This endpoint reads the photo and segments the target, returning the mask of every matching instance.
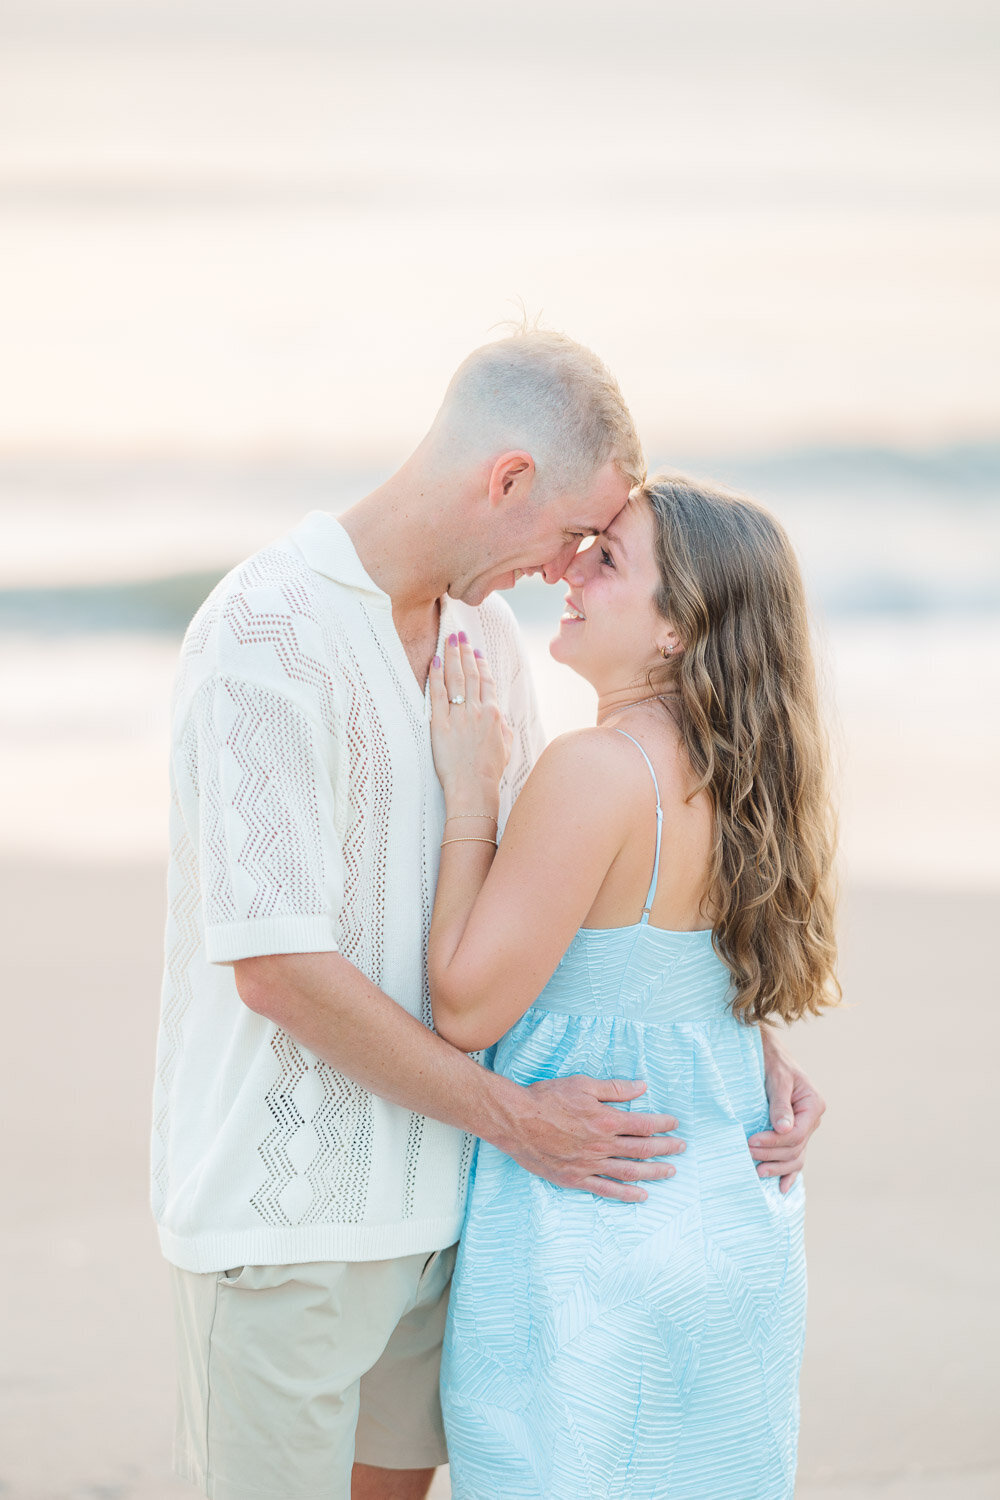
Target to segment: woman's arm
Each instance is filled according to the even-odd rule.
[[[465,815],[446,825],[444,847],[430,935],[429,968],[435,1025],[440,1035],[465,1052],[492,1045],[532,1005],[587,914],[622,844],[622,832],[650,790],[644,776],[636,777],[637,760],[614,732],[585,731],[560,737],[544,751],[513,808],[499,851],[493,844],[499,782],[507,756],[501,720],[487,664],[458,644],[447,648],[445,665],[431,669],[433,750],[450,815]],[[780,1175],[782,1193],[789,1190],[803,1165],[808,1139],[819,1124],[826,1105],[796,1063],[783,1051],[770,1027],[764,1025],[765,1084],[774,1131],[757,1134],[749,1142],[760,1176]],[[467,701],[452,708],[448,699],[460,693]]]
[[[499,784],[506,758],[496,694],[486,663],[467,645],[448,645],[444,665],[431,668],[432,736],[436,766],[444,788],[447,818],[429,944],[429,978],[437,1032],[462,1050],[471,1051],[493,1044],[524,1013],[547,982],[590,908],[622,844],[638,786],[618,735],[590,730],[560,737],[544,751],[512,810],[499,851],[492,846]]]

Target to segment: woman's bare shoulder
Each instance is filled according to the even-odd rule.
[[[563,733],[549,742],[536,764],[535,771],[549,777],[611,775],[628,783],[639,778],[632,775],[631,769],[636,763],[645,770],[634,746],[630,746],[625,736],[614,729],[600,726],[588,726]]]
[[[653,792],[649,771],[636,749],[624,736],[609,728],[592,726],[563,733],[550,742],[539,758],[518,800],[536,818],[545,810],[551,813],[569,808],[586,809],[591,820],[607,821],[610,826],[622,827],[622,819],[642,810]]]
[[[680,727],[665,714],[653,723],[649,719],[641,720],[638,715],[623,720],[617,738],[625,744],[633,760],[651,782],[648,768],[634,745],[629,746],[626,734],[634,740],[649,759],[654,771],[661,805],[665,814],[670,810],[690,807],[692,796],[697,793],[698,780],[691,764]]]

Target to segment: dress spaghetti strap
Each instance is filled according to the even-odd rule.
[[[656,802],[656,842],[652,878],[640,920],[641,925],[648,925],[650,913],[657,887],[660,857],[662,830],[662,811],[656,774],[649,757],[639,742],[624,730],[616,729],[615,731],[635,744],[646,762],[653,780]]]

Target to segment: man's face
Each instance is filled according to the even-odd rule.
[[[469,604],[478,605],[494,590],[512,588],[520,577],[540,572],[547,583],[558,583],[584,539],[606,530],[627,502],[631,482],[609,461],[579,490],[554,496],[539,504],[528,501],[499,514],[489,537],[484,536],[476,557],[470,557],[467,575],[451,584],[449,593]]]

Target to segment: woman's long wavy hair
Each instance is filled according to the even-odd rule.
[[[715,826],[708,895],[716,949],[731,971],[735,987],[734,1012],[748,1023],[779,1016],[787,1022],[839,1001],[841,991],[835,977],[834,878],[835,819],[830,800],[827,741],[821,720],[805,598],[798,563],[784,530],[768,512],[752,502],[674,474],[658,474],[634,492],[649,504],[654,516],[660,585],[654,604],[679,635],[683,649],[650,675],[654,690],[676,696],[672,702],[697,784],[692,796],[705,789],[713,801]]]

